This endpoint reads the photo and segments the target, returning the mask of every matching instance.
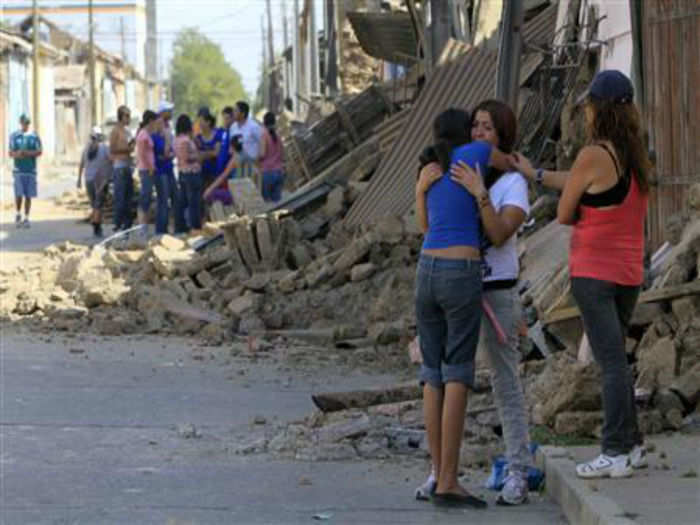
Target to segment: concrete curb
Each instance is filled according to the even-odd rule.
[[[575,463],[564,448],[544,446],[537,450],[537,464],[545,473],[546,491],[549,497],[558,504],[569,521],[573,525],[638,525],[638,522],[626,516],[624,511],[619,505],[609,498],[597,492],[592,491],[587,482],[578,478],[575,473]]]

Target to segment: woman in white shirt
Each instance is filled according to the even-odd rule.
[[[519,297],[517,283],[519,268],[516,240],[517,232],[529,212],[528,187],[526,179],[518,172],[503,172],[489,167],[473,170],[461,162],[459,167],[452,167],[452,179],[467,189],[477,200],[484,235],[481,248],[483,269],[483,296],[506,334],[506,342],[501,342],[492,324],[487,321],[482,323],[480,346],[487,354],[492,371],[493,390],[503,429],[508,465],[508,474],[498,500],[499,504],[514,505],[524,503],[528,498],[527,469],[533,463],[529,448],[528,419],[523,391],[518,372],[521,355],[519,347],[519,327],[522,317],[522,308]],[[487,141],[505,153],[512,153],[517,133],[517,121],[512,109],[505,103],[495,100],[486,100],[477,106],[472,115],[471,140]],[[421,499],[434,490],[432,476],[418,490],[416,496]]]

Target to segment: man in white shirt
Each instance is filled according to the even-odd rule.
[[[262,127],[256,121],[249,117],[250,107],[245,101],[239,101],[235,104],[233,117],[234,121],[230,129],[230,137],[239,136],[243,149],[240,155],[241,167],[241,176],[250,176],[253,170],[253,166],[258,159],[262,134]]]

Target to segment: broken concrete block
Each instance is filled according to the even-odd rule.
[[[350,277],[351,281],[356,282],[364,280],[369,278],[375,273],[377,268],[375,264],[369,263],[357,265],[352,268]]]
[[[257,249],[252,224],[252,222],[249,218],[245,217],[237,221],[235,231],[239,249],[243,260],[247,267],[252,271],[260,267],[260,257]]]
[[[38,309],[37,301],[36,297],[32,294],[31,295],[26,292],[22,292],[17,296],[16,305],[13,311],[20,315],[30,315],[37,311]]]
[[[257,292],[263,292],[270,282],[270,275],[267,273],[257,273],[247,281],[243,282],[243,287],[250,290]]]
[[[405,232],[405,227],[402,218],[397,216],[385,216],[377,222],[374,228],[374,231],[378,239],[389,244],[396,244],[400,243]]]
[[[160,237],[158,244],[171,251],[177,251],[185,249],[187,245],[185,241],[171,235],[166,234]]]
[[[657,410],[642,411],[638,415],[638,419],[639,429],[642,434],[645,435],[657,434],[663,431],[664,423],[661,413]]]
[[[674,299],[671,304],[673,313],[681,326],[689,325],[695,317],[696,318],[700,309],[700,297],[694,296],[688,296]]]
[[[205,288],[212,289],[216,287],[216,282],[213,276],[206,270],[203,270],[196,274],[195,278],[201,287]]]
[[[651,324],[663,314],[663,309],[660,303],[642,303],[636,305],[635,309],[629,324],[635,327],[644,327]]]
[[[243,316],[240,320],[238,327],[238,332],[242,334],[251,334],[265,331],[265,324],[262,319],[258,316],[253,314],[248,313]]]
[[[296,289],[296,281],[299,276],[300,272],[295,271],[290,273],[279,281],[278,286],[279,290],[284,293],[287,294],[294,292]]]
[[[322,214],[327,218],[333,218],[339,216],[343,213],[345,205],[345,191],[343,187],[337,185],[328,195],[325,204],[322,209]]]
[[[311,275],[307,276],[306,281],[308,287],[313,288],[323,283],[329,279],[333,274],[333,268],[329,265],[324,265],[316,272]]]
[[[298,243],[291,248],[289,252],[289,258],[291,263],[293,267],[297,269],[301,269],[307,266],[312,260],[310,252],[306,245],[302,243]]]
[[[596,436],[597,430],[603,423],[603,413],[600,411],[595,411],[585,412],[581,411],[579,412],[563,412],[556,415],[554,429],[557,434],[567,434],[583,436]]]
[[[232,300],[227,307],[230,312],[239,317],[246,312],[253,309],[256,305],[256,301],[255,294],[247,293],[247,294]]]
[[[649,392],[654,392],[657,388],[669,386],[676,375],[678,364],[678,356],[674,340],[669,336],[659,339],[654,346],[641,349],[638,353],[638,357],[637,368],[639,372],[639,376],[635,387]]]
[[[178,275],[178,270],[186,264],[190,262],[196,257],[196,253],[192,250],[170,251],[161,246],[153,246],[150,251],[150,258],[157,273],[162,276],[172,279]]]
[[[369,254],[370,249],[374,242],[374,236],[368,233],[352,242],[342,253],[334,265],[335,272],[344,272],[349,270]]]
[[[318,433],[319,441],[325,443],[334,443],[342,440],[348,438],[358,437],[366,434],[372,427],[369,417],[364,414],[355,419],[345,422],[334,423],[321,428]]]
[[[691,407],[697,404],[700,399],[700,363],[696,363],[695,366],[673,381],[670,387],[671,390],[680,396],[687,406]]]

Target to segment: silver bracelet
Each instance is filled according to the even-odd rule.
[[[545,170],[541,168],[536,169],[535,181],[537,184],[541,185],[543,184],[544,172]]]

